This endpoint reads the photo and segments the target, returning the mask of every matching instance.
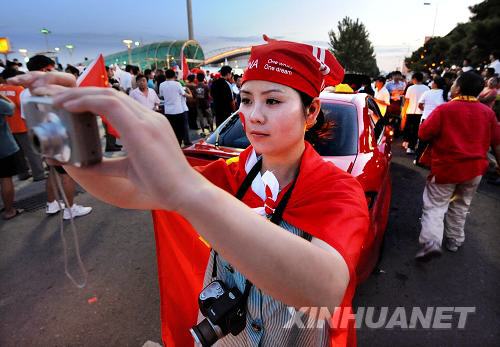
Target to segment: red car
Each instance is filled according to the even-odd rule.
[[[381,115],[377,105],[372,97],[363,93],[341,93],[323,92],[320,96],[322,110],[327,120],[334,123],[333,131],[327,140],[313,145],[320,155],[340,168],[352,174],[361,184],[365,192],[370,212],[371,223],[369,236],[365,241],[360,261],[357,269],[358,281],[363,281],[371,274],[378,261],[382,241],[388,218],[391,196],[391,186],[389,169],[391,158],[392,129],[384,125],[385,120]],[[206,138],[183,150],[191,165],[204,165],[219,158],[227,159],[239,155],[249,144],[238,115],[234,114],[218,127],[215,132]]]

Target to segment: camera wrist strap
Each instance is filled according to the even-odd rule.
[[[61,178],[53,166],[49,166],[51,175],[50,176],[51,182],[59,208],[63,211],[62,205],[60,201],[64,202],[66,208],[68,208],[70,216],[70,224],[73,237],[75,252],[77,263],[82,275],[83,279],[81,283],[78,283],[70,273],[68,266],[68,247],[64,233],[63,212],[60,213],[60,233],[63,245],[64,262],[65,274],[75,286],[81,289],[86,286],[88,274],[81,259],[80,250],[76,228],[74,221],[74,216],[72,215],[72,211],[62,185]]]

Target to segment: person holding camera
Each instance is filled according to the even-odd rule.
[[[173,130],[167,119],[110,88],[75,88],[74,77],[62,73],[34,74],[17,77],[11,82],[21,84],[42,95],[54,94],[54,104],[71,112],[106,113],[110,122],[120,133],[128,152],[126,157],[107,159],[96,165],[81,168],[65,165],[66,171],[90,193],[108,203],[124,208],[154,210],[155,224],[164,217],[177,222],[171,231],[157,234],[163,337],[166,345],[193,345],[193,338],[204,345],[319,346],[356,344],[352,318],[346,326],[336,326],[331,314],[321,317],[315,328],[305,329],[298,324],[285,324],[298,318],[304,325],[315,308],[349,315],[356,284],[356,268],[368,230],[369,220],[367,204],[361,185],[350,175],[323,159],[305,139],[306,133],[319,131],[329,125],[321,114],[319,93],[326,86],[339,84],[344,74],[342,67],[328,50],[294,42],[265,39],[267,43],[252,48],[249,64],[242,81],[240,116],[251,144],[238,158],[216,161],[204,167],[192,168],[180,148]],[[189,287],[187,275],[201,266],[206,276],[198,288]],[[169,252],[169,243],[177,240],[192,251],[184,254]],[[200,254],[202,240],[212,248],[200,263],[188,263]],[[196,300],[199,299],[200,324],[196,324]],[[190,239],[188,228],[193,228],[197,234]],[[183,261],[186,268],[178,267]]]

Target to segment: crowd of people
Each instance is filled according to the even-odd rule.
[[[204,137],[210,133],[234,112],[238,109],[240,100],[239,91],[241,84],[241,76],[233,74],[231,66],[222,66],[219,72],[213,73],[199,69],[193,69],[183,80],[179,75],[179,71],[172,69],[163,69],[157,68],[141,70],[138,66],[128,65],[122,71],[118,66],[106,67],[110,84],[114,88],[128,94],[140,103],[151,109],[164,114],[172,125],[180,145],[188,146],[192,144],[190,136],[190,130],[198,130],[200,136]]]
[[[194,295],[184,307],[179,300],[162,300],[170,294],[161,281],[166,278],[176,283],[172,264],[180,261],[177,254],[166,252],[174,237],[187,230],[184,226],[187,220],[198,233],[189,245],[200,244],[198,234],[212,247],[204,260],[205,271],[204,286],[223,282],[243,292],[243,312],[259,318],[245,325],[246,319],[237,333],[223,338],[234,345],[263,344],[279,341],[284,345],[296,345],[298,341],[317,341],[320,346],[336,340],[345,345],[354,342],[353,325],[344,330],[284,330],[279,323],[287,317],[287,306],[350,307],[356,285],[355,271],[369,224],[368,208],[362,187],[353,177],[321,158],[305,139],[322,115],[319,95],[326,82],[325,70],[330,84],[338,85],[344,76],[344,70],[330,52],[304,44],[266,39],[267,43],[252,48],[249,66],[243,77],[233,75],[231,67],[224,65],[216,76],[200,70],[183,80],[174,69],[143,70],[130,64],[123,70],[117,66],[107,67],[109,85],[119,92],[100,89],[69,88],[54,96],[54,102],[74,112],[83,109],[106,115],[122,136],[125,148],[138,148],[125,157],[86,168],[67,166],[55,169],[63,176],[63,185],[71,206],[63,207],[55,198],[51,179],[47,180],[47,214],[64,209],[64,217],[88,215],[92,208],[73,204],[75,180],[99,199],[123,208],[155,210],[155,222],[162,218],[178,226],[175,232],[157,236],[160,283],[163,311],[175,312],[176,319],[163,325],[165,339],[191,339],[187,332],[195,315],[185,311],[197,303]],[[456,252],[465,241],[464,226],[471,200],[488,166],[487,153],[490,149],[499,164],[497,93],[499,62],[494,52],[490,65],[480,74],[465,61],[461,70],[434,71],[429,75],[415,71],[408,82],[399,70],[363,84],[360,90],[373,95],[382,114],[404,138],[402,144],[408,155],[416,155],[415,164],[430,166],[430,172],[424,191],[419,250],[416,257],[422,261],[442,253],[442,243],[449,251]],[[34,181],[47,178],[41,158],[28,148],[22,106],[23,95],[30,92],[12,84],[34,88],[34,79],[23,79],[18,68],[11,64],[2,73],[2,79],[14,78],[8,86],[2,81],[0,92],[0,166],[4,219],[11,219],[21,212],[13,207],[14,193],[12,177],[17,174],[30,176],[18,162],[30,167]],[[179,147],[191,145],[189,129],[197,129],[202,137],[221,124],[238,109],[248,116],[241,118],[251,144],[236,160],[216,161],[204,167],[193,169],[186,161]],[[52,71],[56,65],[48,56],[31,57],[27,67],[31,71]],[[132,175],[114,164],[121,162],[133,168],[155,167],[155,171]],[[74,79],[59,73],[50,83],[76,87]],[[113,135],[106,131],[106,151],[122,150]],[[102,97],[120,107],[110,109],[87,95]],[[81,72],[68,66],[65,71],[77,77]],[[256,63],[259,59],[273,66],[270,70]],[[216,209],[205,201],[217,201]],[[320,52],[321,60],[310,52]],[[169,264],[168,273],[161,264]],[[32,77],[43,82],[44,76]]]
[[[179,79],[179,71],[158,68],[141,70],[137,65],[126,65],[123,70],[118,66],[106,66],[109,86],[126,94],[149,109],[162,113],[170,121],[180,145],[188,146],[192,145],[191,130],[199,131],[200,138],[207,136],[239,107],[239,87],[241,87],[241,76],[233,75],[231,66],[223,66],[217,74],[197,69],[188,74],[186,80]],[[83,66],[76,67],[69,64],[64,68],[49,57],[37,55],[30,59],[25,68],[18,60],[8,61],[4,64],[0,59],[0,94],[5,107],[0,122],[4,150],[2,152],[2,194],[4,206],[2,213],[3,219],[11,219],[24,211],[13,207],[14,191],[12,177],[17,175],[19,180],[26,180],[32,177],[34,182],[47,179],[47,200],[46,213],[50,215],[58,213],[62,209],[65,213],[64,218],[85,216],[93,209],[73,203],[76,185],[61,167],[56,167],[58,172],[62,174],[64,190],[72,207],[71,215],[63,203],[56,200],[51,176],[46,165],[39,154],[35,153],[29,142],[27,129],[22,107],[23,99],[31,94],[21,86],[8,85],[6,79],[31,71],[63,71],[78,78],[84,70]],[[122,151],[122,146],[118,142],[113,132],[108,130],[107,122],[103,122],[105,133],[105,152]]]
[[[446,68],[441,71],[433,70],[428,74],[414,72],[408,82],[399,70],[376,78],[374,84],[374,91],[366,81],[359,90],[373,95],[386,122],[393,125],[395,132],[403,137],[402,145],[408,155],[414,155],[414,164],[431,168],[423,196],[422,226],[419,240],[421,247],[415,258],[425,260],[441,254],[443,242],[446,249],[456,252],[465,240],[464,228],[469,206],[483,176],[490,165],[496,167],[496,175],[488,179],[488,183],[500,186],[500,166],[499,125],[500,120],[498,86],[498,76],[500,72],[500,65],[497,53],[491,53],[490,64],[482,69],[471,67],[469,59],[465,59],[461,68]]]
[[[62,166],[55,166],[54,170],[61,175],[62,186],[70,206],[65,206],[64,202],[58,200],[57,197],[54,171],[47,172],[49,168],[38,153],[36,153],[30,143],[23,108],[23,101],[31,95],[29,90],[19,86],[7,84],[6,80],[13,77],[24,74],[24,68],[20,62],[8,62],[0,74],[0,178],[3,206],[2,217],[5,221],[11,219],[25,211],[14,207],[15,190],[12,178],[17,175],[19,180],[26,180],[32,177],[34,182],[46,179],[46,185],[47,201],[45,210],[47,215],[54,215],[62,211],[64,220],[87,215],[92,211],[92,207],[84,206],[74,203],[74,198],[76,190],[76,183],[65,171]],[[56,63],[48,57],[40,55],[31,58],[27,64],[27,71],[34,71],[47,72],[55,69]],[[65,72],[77,74],[73,69],[79,70],[69,65]]]
[[[403,140],[402,144],[407,154],[415,156],[414,163],[418,165],[421,156],[428,144],[418,138],[418,130],[420,126],[436,107],[452,99],[451,88],[457,78],[466,72],[471,72],[481,76],[484,81],[484,86],[477,97],[478,101],[486,105],[494,111],[498,120],[500,121],[500,105],[498,92],[500,65],[497,53],[491,53],[490,58],[490,64],[482,68],[472,68],[469,58],[464,59],[462,67],[453,67],[441,69],[434,69],[429,72],[414,72],[409,80],[399,71],[394,71],[385,76],[376,77],[372,84],[364,82],[358,91],[367,93],[373,96],[376,100],[382,115],[387,115],[387,119],[394,127],[396,136],[402,135]],[[500,168],[497,177],[489,181],[493,184],[500,185]],[[493,159],[492,164],[497,165]]]
[[[343,344],[355,342],[354,325],[334,330],[327,324],[319,329],[281,328],[289,316],[289,307],[325,307],[331,311],[340,305],[349,312],[356,285],[355,271],[362,249],[361,242],[367,238],[369,220],[367,203],[360,183],[350,175],[326,161],[304,140],[306,133],[319,130],[315,127],[318,117],[322,117],[319,96],[325,77],[321,67],[325,65],[330,85],[339,85],[345,72],[330,51],[321,50],[321,60],[312,54],[313,47],[305,44],[267,39],[268,43],[251,48],[251,60],[269,61],[273,69],[270,73],[263,64],[252,64],[241,81],[241,112],[246,115],[242,120],[251,145],[235,161],[218,160],[204,167],[191,168],[180,148],[182,121],[171,117],[186,116],[183,100],[193,94],[175,81],[175,73],[165,71],[165,81],[158,84],[158,95],[165,97],[163,116],[119,92],[100,88],[77,88],[73,77],[68,74],[17,76],[8,82],[30,88],[35,92],[45,78],[53,78],[49,84],[65,85],[54,96],[54,103],[70,111],[89,110],[97,114],[103,114],[120,135],[120,140],[127,150],[127,156],[80,168],[68,164],[64,167],[88,192],[108,203],[124,208],[154,210],[156,221],[177,219],[175,230],[157,234],[158,266],[160,281],[169,280],[168,289],[160,283],[162,311],[174,312],[163,327],[165,344],[190,345],[194,341],[188,329],[197,330],[199,339],[214,338],[207,330],[195,329],[197,311],[197,289],[186,288],[190,283],[178,280],[201,266],[206,268],[205,282],[198,270],[195,277],[206,286],[229,286],[230,296],[240,308],[238,321],[231,320],[231,335],[224,326],[222,344],[241,345],[299,345],[313,341],[318,345]],[[206,84],[212,99],[215,123],[220,124],[236,108],[230,68],[223,68],[220,77]],[[173,245],[164,238],[175,238],[192,251],[184,256],[167,250]],[[192,293],[175,299],[167,297],[174,286],[184,286],[175,293]],[[200,236],[184,242],[189,235],[186,221]],[[193,263],[185,270],[175,265],[182,260]],[[264,178],[275,182],[269,196]],[[200,95],[206,96],[206,88],[200,88]],[[210,255],[206,252],[208,243],[212,249]],[[196,256],[202,262],[194,264]]]

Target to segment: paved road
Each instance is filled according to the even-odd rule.
[[[395,313],[395,307],[404,307],[409,322],[412,307],[419,307],[425,311],[427,307],[475,307],[476,313],[469,316],[464,329],[404,329],[398,327],[393,329],[370,329],[363,327],[358,333],[359,346],[500,346],[500,187],[493,186],[483,180],[473,201],[465,228],[466,240],[459,252],[453,253],[446,251],[442,257],[425,264],[416,263],[413,258],[418,249],[419,221],[422,204],[422,194],[428,171],[412,166],[410,158],[406,156],[397,145],[393,149],[395,155],[392,164],[393,197],[389,221],[379,273],[371,276],[368,281],[359,287],[355,303],[360,306],[369,307],[389,307],[388,317]],[[453,315],[453,327],[457,326],[458,314]],[[375,320],[381,310],[376,310]]]
[[[56,217],[46,218],[43,210],[28,213],[8,222],[0,221],[0,346],[140,346],[148,340],[160,341],[159,320],[159,303],[156,272],[154,239],[150,213],[118,209],[101,203],[85,193],[77,197],[77,202],[95,207],[92,215],[76,220],[83,262],[89,271],[88,284],[84,289],[77,289],[64,275],[63,251]],[[489,346],[500,345],[500,226],[500,189],[483,183],[474,201],[466,227],[467,241],[458,254],[445,253],[442,258],[424,265],[416,265],[412,258],[417,249],[418,225],[425,171],[415,167],[396,147],[392,170],[394,190],[389,224],[379,273],[373,276],[359,288],[356,300],[357,306],[388,307],[392,308],[400,306],[410,309],[414,306],[475,306],[476,314],[470,316],[464,330],[435,330],[375,329],[361,328],[358,333],[359,346]],[[35,187],[19,184],[21,196]],[[74,258],[69,267],[74,274],[78,273]]]

